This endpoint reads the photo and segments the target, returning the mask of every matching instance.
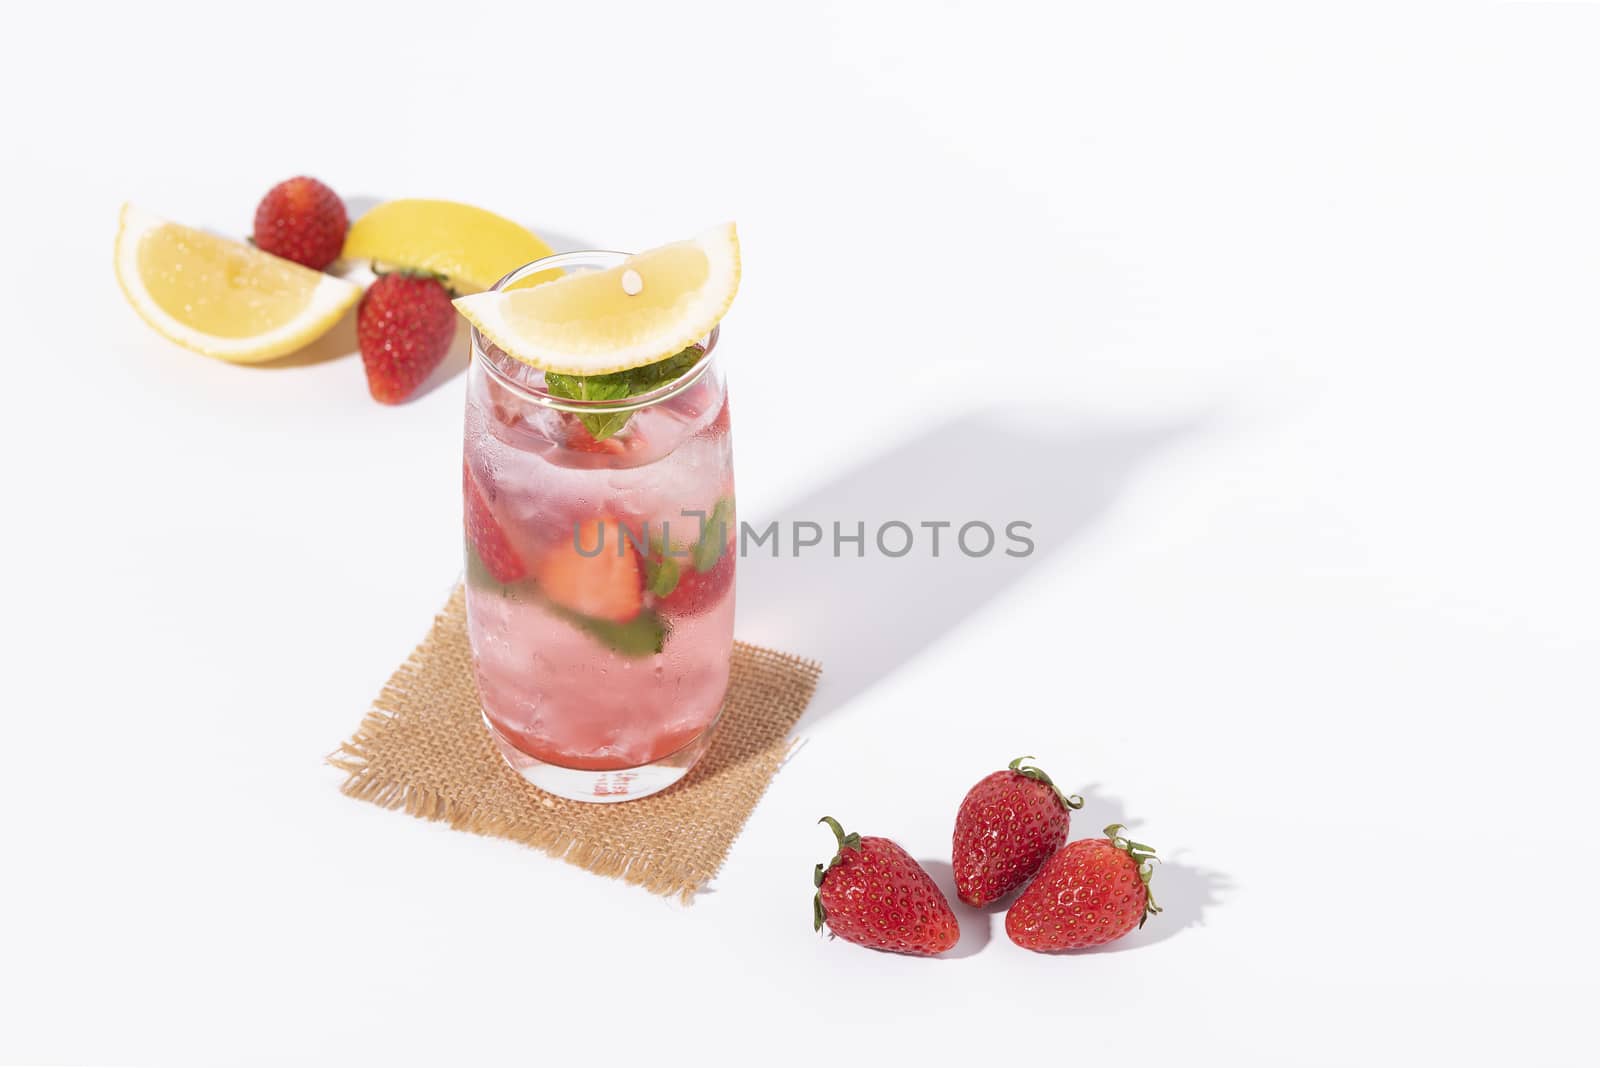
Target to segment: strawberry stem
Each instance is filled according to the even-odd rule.
[[[370,261],[369,267],[373,274],[380,278],[390,274],[396,274],[406,278],[429,278],[439,282],[454,296],[455,292],[450,284],[449,275],[443,272],[425,268],[410,268],[404,267],[389,271],[381,270],[376,259]]]
[[[1024,756],[1015,759],[1008,764],[1009,769],[1020,773],[1025,777],[1042,783],[1050,787],[1064,806],[1071,810],[1081,809],[1085,803],[1081,795],[1064,793],[1043,770],[1035,766],[1022,766],[1024,760],[1034,760],[1033,756]]]
[[[1138,865],[1138,874],[1145,887],[1147,898],[1145,911],[1138,924],[1141,928],[1149,917],[1162,911],[1155,901],[1150,885],[1152,871],[1151,862],[1160,862],[1152,846],[1133,841],[1121,833],[1127,828],[1121,824],[1111,824],[1104,829],[1104,833],[1114,847],[1128,854]]]
[[[862,849],[860,834],[852,833],[847,834],[836,820],[829,816],[824,816],[817,822],[827,824],[833,832],[838,843],[838,848],[833,856],[826,864],[818,863],[814,870],[814,885],[817,889],[814,899],[814,931],[820,931],[827,914],[820,899],[820,890],[826,873],[841,862],[845,850],[850,849],[860,853]]]

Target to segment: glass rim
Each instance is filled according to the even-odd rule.
[[[605,414],[631,412],[653,406],[678,395],[694,385],[711,365],[712,357],[720,332],[720,324],[698,342],[704,350],[695,364],[676,379],[647,393],[614,400],[587,401],[557,397],[542,387],[520,379],[517,375],[529,373],[542,377],[544,372],[507,354],[502,357],[514,367],[504,367],[486,351],[486,341],[475,324],[470,327],[470,355],[499,385],[526,400],[559,411],[578,414]],[[628,259],[630,254],[609,250],[582,250],[555,254],[523,265],[507,273],[490,288],[490,292],[502,292],[521,279],[546,270],[585,267],[601,269],[614,266]]]

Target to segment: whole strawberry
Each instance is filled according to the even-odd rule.
[[[339,257],[348,228],[348,219],[344,203],[330,187],[313,178],[302,176],[289,179],[273,187],[260,202],[255,213],[253,239],[259,249],[321,271]]]
[[[958,897],[969,905],[981,907],[1000,899],[1027,881],[1068,838],[1071,811],[1084,805],[1081,797],[1063,794],[1040,768],[1021,765],[1029,756],[1011,761],[1007,770],[998,771],[979,781],[967,794],[958,809],[952,841],[952,865]]]
[[[825,920],[836,937],[871,948],[916,955],[936,955],[953,947],[960,937],[956,917],[931,877],[900,847],[888,839],[845,833],[836,819],[823,817],[838,839],[838,850],[828,863],[815,866],[814,929],[820,930]]]
[[[358,343],[372,396],[381,403],[396,404],[408,399],[447,356],[455,334],[457,316],[448,290],[434,273],[396,272],[381,275],[362,297],[358,310],[357,325]]]
[[[1110,942],[1141,926],[1149,916],[1161,911],[1150,892],[1151,862],[1157,860],[1151,847],[1123,838],[1121,824],[1105,827],[1106,838],[1079,840],[1060,849],[1049,860],[1007,913],[1005,927],[1012,942],[1028,950],[1045,951],[1086,948]]]

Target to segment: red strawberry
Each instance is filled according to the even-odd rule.
[[[689,616],[705,610],[715,604],[733,583],[735,574],[735,553],[730,549],[725,551],[711,568],[705,572],[698,571],[688,559],[674,559],[678,569],[678,581],[669,594],[658,598],[656,603],[663,611],[676,616]]]
[[[447,356],[456,331],[456,314],[448,291],[436,275],[428,273],[394,272],[380,276],[361,298],[357,318],[358,342],[372,397],[382,403],[395,404],[407,399]]]
[[[707,431],[713,434],[725,433],[730,429],[731,423],[730,409],[728,401],[725,397],[715,420],[708,426]]]
[[[709,513],[688,524],[692,529],[699,525],[694,543],[686,548],[675,539],[670,556],[661,538],[653,539],[647,572],[647,585],[664,611],[680,616],[693,615],[713,606],[733,584],[736,570],[737,530],[733,496],[730,492],[719,500]]]
[[[1007,768],[983,778],[968,792],[957,812],[952,844],[952,868],[959,898],[969,904],[979,908],[998,900],[1025,883],[1068,838],[1071,811],[1084,805],[1080,796],[1063,794],[1040,768],[1020,765],[1031,756],[1014,759]]]
[[[565,441],[566,448],[574,451],[599,454],[620,455],[629,451],[631,439],[623,439],[614,435],[597,440],[576,415],[568,415],[567,431]]]
[[[825,919],[833,934],[847,941],[877,949],[919,955],[936,955],[953,947],[960,937],[957,919],[930,876],[900,847],[888,839],[847,834],[833,817],[823,817],[838,839],[838,851],[828,863],[815,866],[814,930],[820,930]]]
[[[336,193],[325,184],[313,178],[301,176],[284,181],[270,189],[256,209],[253,236],[256,245],[265,251],[321,271],[339,257],[348,230],[348,219],[345,207]]]
[[[497,521],[468,464],[463,463],[465,515],[464,519],[465,531],[470,545],[494,579],[503,584],[515,583],[526,575],[526,568]]]
[[[584,521],[570,537],[565,537],[538,563],[536,581],[546,596],[558,605],[589,618],[620,623],[634,619],[642,609],[643,597],[641,570],[638,555],[619,521],[605,518]],[[587,551],[599,546],[600,552],[585,556],[578,546]]]
[[[1152,848],[1121,836],[1122,824],[1105,827],[1106,838],[1075,841],[1054,853],[1006,915],[1006,932],[1014,943],[1029,950],[1044,951],[1085,948],[1112,941],[1143,925],[1148,916],[1161,911],[1150,892],[1151,862],[1157,859]]]

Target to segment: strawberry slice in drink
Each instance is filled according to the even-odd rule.
[[[643,584],[638,554],[624,534],[620,523],[612,518],[586,520],[546,554],[536,567],[535,580],[546,597],[557,605],[583,617],[614,623],[624,623],[638,616],[643,605]],[[585,556],[599,546],[599,552]]]
[[[734,554],[731,550],[725,552],[708,571],[699,571],[687,560],[677,560],[678,580],[667,595],[657,597],[656,604],[659,609],[670,616],[688,616],[697,614],[715,605],[733,583],[735,569]]]
[[[463,467],[464,488],[465,532],[471,547],[488,572],[500,583],[509,584],[524,578],[527,573],[526,568],[493,514],[489,502],[465,461]]]
[[[731,419],[729,403],[725,395],[723,402],[716,417],[707,429],[714,434],[726,434],[731,428]]]
[[[676,550],[669,555],[659,541],[653,545],[646,571],[646,586],[654,596],[656,606],[669,615],[688,616],[704,611],[716,604],[734,582],[735,557],[733,497],[721,498],[708,517],[700,538],[689,551]]]
[[[598,440],[577,416],[568,415],[566,424],[565,447],[571,450],[580,452],[610,455],[622,455],[628,452],[630,439],[612,435]]]

